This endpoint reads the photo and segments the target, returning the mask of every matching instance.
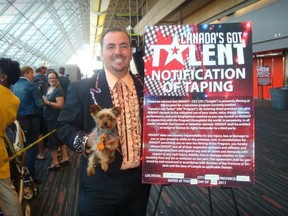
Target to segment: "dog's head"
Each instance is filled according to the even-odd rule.
[[[90,109],[91,115],[99,128],[103,130],[109,130],[113,129],[116,125],[116,120],[117,116],[119,116],[121,112],[121,107],[106,108],[102,109],[99,105],[97,105],[94,104],[90,106]]]

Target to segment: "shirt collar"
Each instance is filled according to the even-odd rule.
[[[117,81],[120,81],[125,83],[129,88],[129,89],[133,89],[132,88],[133,83],[132,78],[129,72],[121,79],[119,79],[110,73],[105,70],[105,73],[109,88],[112,89],[113,89]]]
[[[30,81],[28,78],[24,77],[20,77],[20,79],[27,79],[25,80]]]

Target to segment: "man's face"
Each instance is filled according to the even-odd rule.
[[[46,74],[47,70],[47,68],[46,67],[42,67],[41,70],[42,74]]]
[[[130,45],[129,39],[125,33],[121,32],[109,32],[104,38],[103,42],[103,46],[101,52],[101,58],[104,64],[106,69],[112,73],[117,74],[125,74],[127,73],[129,69],[129,65],[132,57],[132,49]]]

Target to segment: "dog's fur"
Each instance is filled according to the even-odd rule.
[[[106,172],[108,169],[108,164],[112,162],[115,158],[114,157],[115,151],[119,145],[119,138],[116,127],[116,118],[120,115],[121,111],[121,107],[106,108],[102,109],[99,105],[91,105],[90,108],[91,116],[95,121],[97,129],[97,133],[95,137],[95,141],[92,147],[92,152],[89,157],[88,161],[87,174],[89,176],[94,176],[95,172],[94,166],[97,161],[98,160],[101,165],[102,170]],[[110,142],[111,138],[115,141]]]

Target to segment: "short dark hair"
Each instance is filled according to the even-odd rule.
[[[19,65],[20,67],[20,65],[18,61],[13,60],[9,58],[0,58],[0,73],[2,73],[7,75],[7,80],[9,85],[12,85],[16,83],[19,79],[21,72]]]
[[[64,67],[60,67],[59,69],[59,73],[62,75],[66,74],[65,73],[65,68]]]
[[[100,42],[101,49],[103,49],[103,42],[104,38],[108,33],[113,32],[122,32],[128,36],[126,37],[130,40],[129,41],[131,47],[131,42],[130,37],[128,33],[125,29],[118,27],[114,27],[109,29],[107,31],[101,35]]]

